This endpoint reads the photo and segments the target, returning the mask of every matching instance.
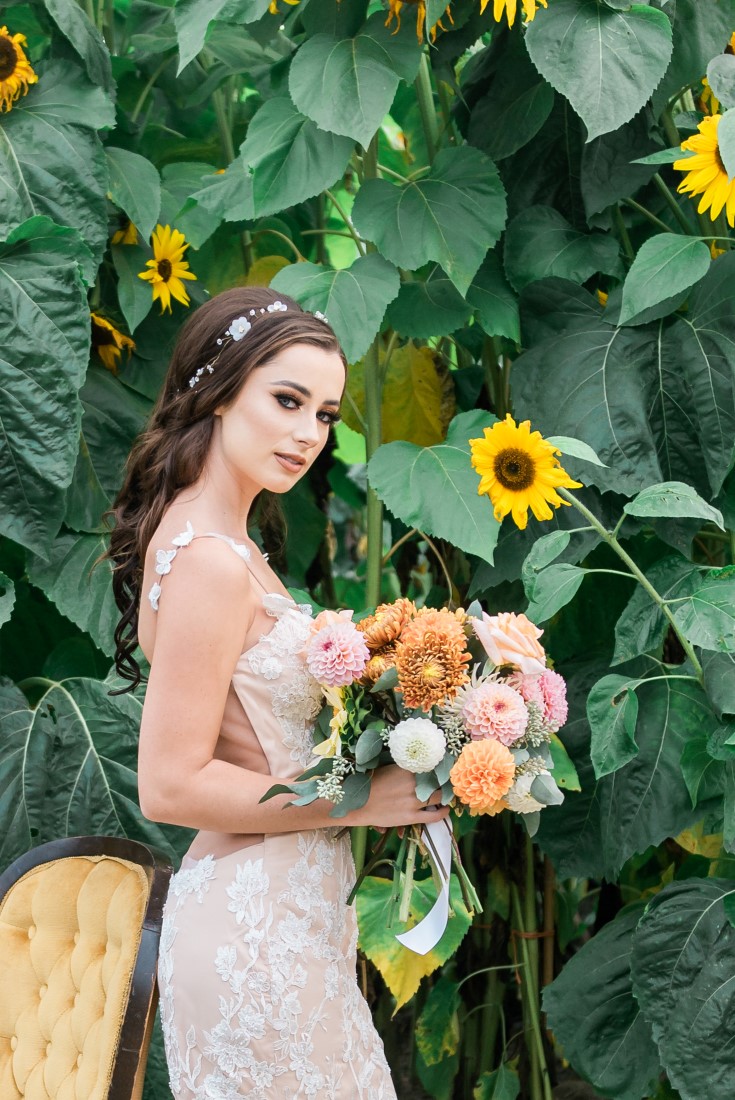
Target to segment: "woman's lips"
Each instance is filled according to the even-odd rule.
[[[292,456],[276,453],[275,457],[285,469],[292,473],[300,472],[305,463],[305,460]]]

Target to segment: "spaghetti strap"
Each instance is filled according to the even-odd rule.
[[[217,538],[229,545],[246,564],[251,556],[250,550],[246,544],[237,542],[229,536],[216,532],[195,533],[191,522],[187,520],[186,529],[171,540],[172,549],[157,549],[156,555],[155,573],[162,578],[171,571],[172,564],[179,551],[188,546],[197,538]],[[158,602],[162,592],[161,582],[155,581],[148,593],[148,598],[153,610],[158,611]]]

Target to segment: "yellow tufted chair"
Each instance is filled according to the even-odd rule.
[[[0,1100],[140,1100],[157,996],[155,974],[163,907],[172,867],[166,858],[145,845],[116,837],[79,837],[49,842],[23,855],[0,876]]]

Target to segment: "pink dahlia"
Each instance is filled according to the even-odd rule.
[[[548,669],[539,677],[541,690],[543,697],[543,710],[544,720],[551,731],[555,733],[565,724],[568,714],[568,706],[566,692],[566,684],[564,679],[558,672]]]
[[[526,702],[532,702],[537,704],[542,714],[544,714],[545,704],[541,682],[541,675],[527,675],[516,671],[506,678],[505,682],[519,693]]]
[[[351,621],[340,621],[324,627],[310,638],[306,647],[306,664],[309,672],[319,683],[333,687],[345,686],[362,676],[370,654],[362,634]]]
[[[519,692],[505,684],[494,681],[486,681],[468,692],[462,710],[462,719],[473,740],[492,738],[508,746],[523,737],[528,721],[528,713],[523,699]]]

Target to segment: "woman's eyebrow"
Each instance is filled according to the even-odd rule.
[[[307,388],[299,384],[289,380],[280,380],[273,383],[275,385],[283,385],[291,387],[307,398],[311,398],[312,394]],[[325,399],[322,404],[338,407],[340,404],[340,400]]]

